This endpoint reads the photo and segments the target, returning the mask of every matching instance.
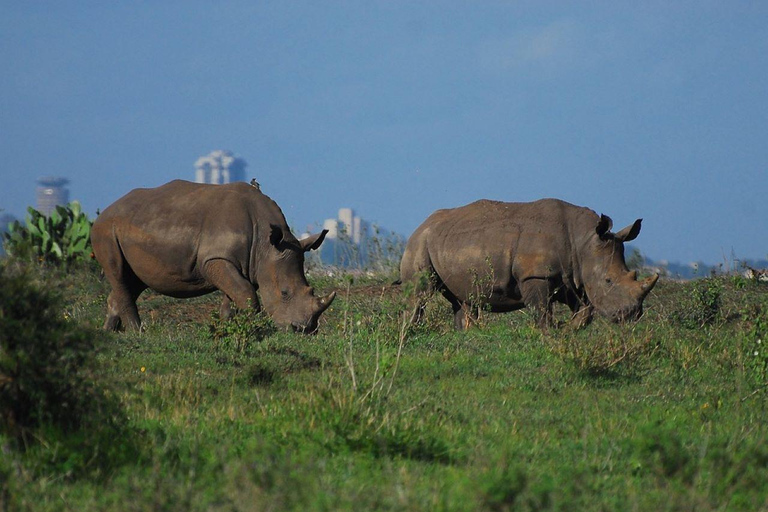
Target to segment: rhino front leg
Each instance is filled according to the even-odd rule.
[[[224,297],[219,310],[220,318],[225,319],[230,317],[232,313],[231,308],[231,302],[234,302],[237,307],[241,309],[251,307],[257,311],[260,311],[261,307],[253,284],[244,277],[232,263],[222,259],[208,261],[204,268],[204,278],[209,282],[224,293]]]
[[[552,302],[552,289],[549,280],[541,278],[531,278],[524,281],[520,286],[524,304],[534,310],[537,323],[540,328],[545,329],[554,325]]]
[[[576,329],[580,329],[587,326],[592,320],[593,314],[593,309],[591,305],[584,305],[579,308],[572,308],[572,317],[570,321],[570,326]]]
[[[219,318],[225,320],[230,319],[233,313],[232,308],[232,299],[225,294],[223,297],[219,310]],[[257,312],[261,310],[260,302],[258,302],[258,298],[256,298],[252,305],[253,309]]]
[[[231,300],[226,294],[223,297],[219,310],[219,318],[223,320],[229,319],[232,315]]]

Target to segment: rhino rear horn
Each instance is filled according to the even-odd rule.
[[[320,233],[310,236],[299,241],[302,250],[306,252],[310,250],[314,250],[320,247],[328,231],[327,229],[323,229]]]

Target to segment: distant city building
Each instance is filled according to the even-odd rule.
[[[69,202],[69,191],[66,187],[70,181],[65,178],[59,177],[42,177],[37,179],[36,196],[36,200],[37,210],[47,216],[50,215],[57,205],[66,206]]]
[[[328,231],[326,238],[331,239],[336,239],[338,236],[338,219],[326,219],[323,224],[323,229]]]
[[[196,174],[195,180],[197,183],[222,184],[241,181],[245,181],[245,168],[247,164],[244,159],[235,156],[232,152],[223,150],[214,150],[209,155],[201,157],[195,162]]]
[[[328,230],[326,238],[333,240],[342,237],[358,245],[361,243],[367,234],[368,224],[359,217],[354,215],[354,211],[350,208],[341,208],[338,213],[338,219],[326,219],[323,224],[323,228]]]
[[[365,244],[369,225],[359,217],[354,215],[354,211],[350,208],[340,208],[337,218],[333,218],[324,220],[322,228],[328,230],[324,242],[317,251],[319,259],[323,264],[346,267],[363,267],[366,257]],[[309,237],[309,232],[302,234],[299,238]]]
[[[338,213],[337,218],[325,219],[322,224],[322,229],[328,230],[323,244],[317,250],[309,252],[306,259],[313,264],[327,265],[332,267],[364,269],[388,267],[399,264],[405,245],[405,240],[401,235],[367,222],[354,214],[354,210],[350,208],[341,208]],[[318,226],[307,226],[306,232],[298,236],[299,240],[308,237]]]

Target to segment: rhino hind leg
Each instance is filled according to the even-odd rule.
[[[129,330],[140,330],[141,326],[141,322],[136,303],[136,300],[143,289],[138,290],[138,286],[132,290],[122,286],[114,287],[107,300],[107,316],[103,327],[105,330],[116,331],[123,327]]]
[[[117,243],[101,245],[101,257],[99,261],[112,288],[107,300],[107,316],[103,326],[104,330],[117,331],[122,327],[131,330],[139,330],[141,326],[136,301],[139,296],[147,287],[135,274],[125,259]]]
[[[521,283],[520,288],[525,306],[533,309],[536,319],[537,325],[541,328],[545,329],[554,325],[553,306],[552,300],[553,294],[553,287],[548,279],[540,278],[530,278]]]
[[[438,277],[432,269],[411,273],[402,273],[406,277],[401,281],[411,283],[413,287],[413,297],[411,311],[410,325],[415,325],[420,323],[424,317],[426,305],[428,301],[432,296],[442,285]]]
[[[227,318],[231,316],[231,302],[234,302],[237,308],[244,309],[250,307],[258,311],[261,309],[254,285],[244,277],[233,264],[228,261],[221,259],[216,259],[208,262],[204,267],[205,277],[207,281],[225,294],[219,312],[221,318]]]
[[[477,306],[467,303],[457,303],[452,303],[454,314],[454,328],[457,330],[467,330],[473,325],[477,324],[479,319],[478,308]]]

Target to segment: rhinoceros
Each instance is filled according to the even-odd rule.
[[[411,321],[418,321],[422,316],[426,299],[431,292],[440,291],[453,307],[455,328],[464,329],[476,319],[478,306],[494,312],[505,312],[530,307],[534,309],[537,323],[544,328],[554,325],[553,302],[565,303],[573,313],[572,322],[578,328],[591,322],[594,310],[613,321],[636,320],[642,315],[642,302],[657,282],[658,274],[638,282],[636,271],[629,271],[624,261],[624,243],[638,237],[642,218],[616,233],[611,232],[612,220],[589,209],[555,199],[542,199],[528,204],[483,200],[461,207],[436,211],[423,222],[408,240],[400,265],[401,281],[415,283],[419,294]]]
[[[211,185],[175,180],[156,188],[135,189],[105,209],[94,222],[91,234],[93,251],[112,288],[107,304],[106,330],[118,330],[122,325],[131,329],[140,329],[140,319],[135,301],[145,289],[150,288],[163,295],[181,298],[194,297],[221,290],[224,296],[220,309],[221,318],[230,317],[232,300],[238,308],[262,309],[257,294],[258,289],[265,309],[277,325],[307,333],[316,331],[319,317],[335,298],[335,291],[324,297],[316,297],[304,274],[304,252],[318,248],[323,241],[327,230],[298,241],[292,233],[279,206],[257,187],[242,183]]]

